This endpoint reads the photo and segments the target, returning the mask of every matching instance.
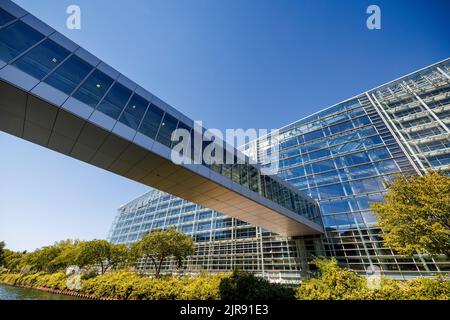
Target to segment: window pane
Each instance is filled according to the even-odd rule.
[[[170,147],[172,143],[171,138],[172,133],[177,127],[178,120],[172,116],[167,113],[166,113],[163,120],[156,140],[161,143],[169,147]]]
[[[1,30],[0,31],[0,59],[7,62],[14,58],[21,53],[35,44],[39,41],[45,37],[43,35],[24,23],[19,21]]]
[[[128,89],[124,86],[118,83],[116,83],[108,93],[102,102],[98,106],[97,110],[115,119],[117,119],[121,113],[125,106],[128,100],[132,93],[132,91]]]
[[[129,126],[134,129],[137,129],[144,114],[149,102],[140,96],[136,94],[134,94],[127,106],[119,121]]]
[[[21,70],[34,77],[38,79],[42,79],[44,77],[60,63],[64,59],[69,55],[69,51],[52,41],[47,39],[42,43],[23,56],[13,64],[15,66]]]
[[[140,128],[139,127],[139,132],[153,139],[154,139],[158,131],[164,112],[153,104],[151,104],[148,109]]]
[[[0,8],[0,26],[1,26],[15,19],[16,18],[4,10]]]
[[[62,65],[45,80],[46,83],[58,89],[67,94],[71,94],[76,87],[87,75],[93,67],[78,57],[73,55]]]
[[[95,70],[77,91],[73,96],[75,98],[81,101],[94,108],[95,108],[98,103],[103,96],[111,85],[113,81],[112,79],[100,71],[99,70]]]

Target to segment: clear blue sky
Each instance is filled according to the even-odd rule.
[[[217,128],[277,128],[330,105],[405,74],[448,57],[450,52],[449,0],[413,1],[318,1],[196,0],[184,1],[114,0],[43,0],[39,1],[17,0],[16,2],[193,119],[204,121],[205,126]],[[65,238],[105,238],[118,206],[145,192],[148,188],[110,173],[10,136],[0,132],[0,146],[3,151],[0,158],[0,236],[10,248],[18,250],[31,249]],[[366,7],[371,4],[380,5],[382,13],[382,31],[371,31],[366,28]],[[69,4],[78,4],[82,11],[82,30],[65,29],[66,9]]]

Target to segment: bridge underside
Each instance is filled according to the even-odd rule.
[[[244,189],[236,191],[232,184],[218,174],[202,169],[200,165],[193,165],[189,167],[176,165],[168,159],[89,122],[3,81],[0,81],[0,130],[58,152],[179,197],[280,234],[290,236],[318,234],[324,231],[321,226],[303,217],[296,215],[281,207],[274,211],[272,203],[260,196],[257,202],[245,194],[249,191]],[[211,175],[215,175],[213,180],[224,181],[222,185],[211,180]]]

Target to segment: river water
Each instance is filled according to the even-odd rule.
[[[0,300],[82,300],[79,298],[69,296],[54,294],[31,289],[20,288],[0,285]]]

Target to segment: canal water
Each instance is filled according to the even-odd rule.
[[[0,285],[0,300],[83,300],[75,297],[68,296],[49,293],[31,289],[20,288]]]

